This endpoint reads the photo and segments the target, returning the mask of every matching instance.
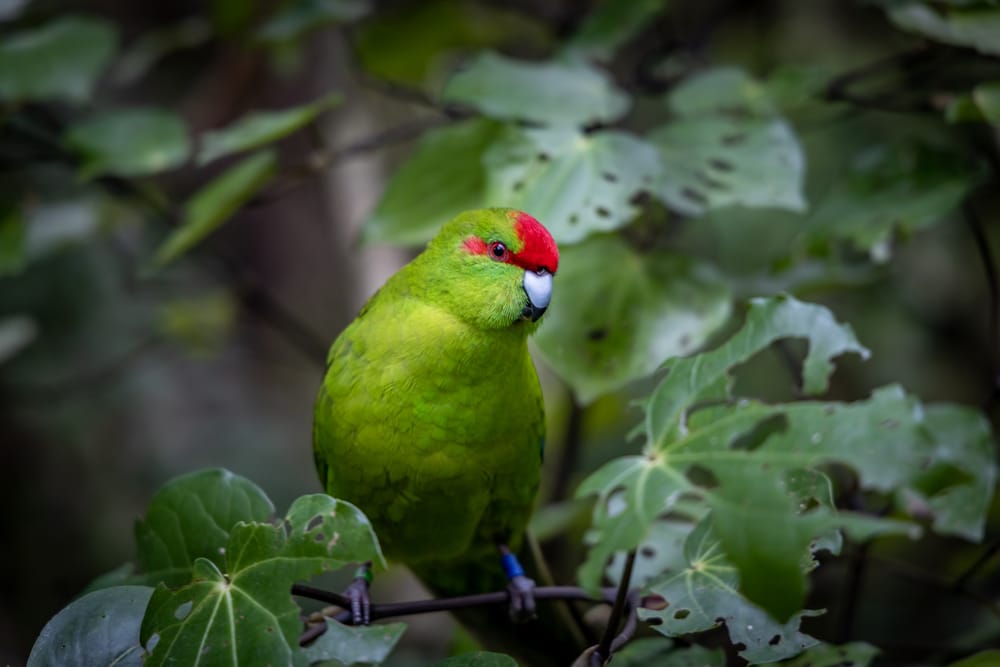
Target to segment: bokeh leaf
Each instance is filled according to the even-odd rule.
[[[712,649],[697,645],[685,646],[678,646],[665,637],[641,637],[630,641],[619,651],[614,654],[614,667],[646,667],[652,665],[659,667],[725,667],[725,652],[720,648]]]
[[[972,97],[983,116],[988,122],[994,125],[1000,125],[1000,81],[993,81],[977,85],[973,90]]]
[[[434,667],[517,667],[517,662],[511,657],[504,654],[483,651],[479,651],[451,657],[440,662]]]
[[[668,0],[635,0],[627,2],[617,2],[609,0],[598,4],[591,14],[585,19],[566,46],[567,51],[574,53],[581,53],[600,60],[609,60],[614,54],[616,50],[634,36],[665,8]]]
[[[38,101],[61,100],[78,103],[90,98],[94,85],[113,55],[118,39],[114,26],[100,19],[75,16],[63,16],[39,27],[7,35],[0,42],[0,98],[17,101]]]
[[[595,232],[613,230],[629,223],[639,210],[634,202],[638,193],[653,187],[660,173],[660,163],[654,148],[635,136],[615,130],[597,132],[587,135],[570,128],[554,127],[522,130],[511,127],[488,151],[484,157],[488,178],[485,199],[488,205],[517,207],[524,210],[543,222],[559,243],[574,243]]]
[[[821,644],[811,647],[799,655],[792,659],[782,663],[783,667],[868,667],[874,659],[880,652],[878,648],[865,642],[853,642],[842,645]]]
[[[369,12],[371,5],[370,0],[292,0],[281,5],[279,10],[258,29],[257,36],[262,41],[275,43],[290,42],[301,38],[307,33],[330,25],[357,20]]]
[[[140,667],[143,663],[139,635],[140,622],[154,589],[144,586],[116,586],[89,593],[69,604],[48,622],[35,642],[27,662],[28,667],[46,667],[62,665],[83,665],[127,667]]]
[[[378,665],[385,661],[396,645],[407,627],[405,623],[396,623],[354,627],[344,625],[331,619],[326,619],[326,631],[304,650],[310,663],[333,660],[342,665],[348,666]]]
[[[365,224],[362,237],[365,242],[389,242],[406,245],[419,245],[429,240],[443,224],[459,213],[482,206],[487,172],[481,161],[487,149],[500,135],[503,126],[492,121],[479,119],[468,121],[428,132],[423,136],[414,151],[392,177],[376,208]]]
[[[82,159],[81,174],[88,178],[107,173],[123,176],[140,176],[164,171],[184,164],[190,153],[190,144],[184,122],[172,112],[162,109],[132,109],[104,112],[72,125],[64,136],[67,143]]]
[[[948,667],[991,667],[1000,663],[1000,650],[996,649],[988,649],[990,650],[981,651],[975,654],[954,662],[950,663]]]
[[[223,469],[206,469],[178,477],[163,486],[152,499],[145,518],[136,524],[136,539],[139,564],[151,583],[163,582],[170,586],[177,586],[189,581],[195,560],[201,557],[209,559],[221,568],[225,562],[231,528],[240,522],[264,522],[270,520],[274,512],[273,504],[263,491],[250,480]]]
[[[688,258],[664,251],[641,253],[628,246],[619,236],[601,235],[563,249],[555,282],[555,297],[534,340],[546,361],[572,388],[579,401],[586,404],[603,394],[619,389],[631,381],[651,374],[667,357],[687,355],[705,343],[709,335],[725,322],[730,312],[730,296],[727,288],[708,268]],[[600,270],[594,267],[615,267]]]
[[[801,212],[806,206],[803,191],[805,161],[801,147],[791,127],[777,115],[766,95],[765,88],[737,69],[720,68],[700,74],[678,86],[670,95],[667,102],[676,119],[650,131],[648,138],[659,150],[663,163],[662,174],[654,191],[671,208],[687,215],[700,215],[710,209],[735,205],[780,208]]]
[[[0,204],[0,277],[18,273],[26,263],[26,226],[23,212],[19,206],[11,204],[6,206]]]
[[[442,101],[466,104],[493,118],[505,120],[525,120],[554,125],[569,126],[613,121],[625,114],[630,104],[627,95],[616,87],[605,73],[582,61],[553,61],[541,63],[513,60],[492,52],[483,52],[474,58],[448,81],[442,93]]]
[[[956,208],[968,192],[978,183],[980,171],[972,167],[961,155],[907,140],[873,144],[856,154],[836,180],[828,187],[810,215],[805,219],[804,232],[810,245],[825,244],[834,239],[846,239],[859,249],[867,251],[873,260],[885,262],[890,258],[892,236],[897,230],[908,234],[937,222]]]
[[[153,261],[154,267],[162,267],[173,261],[196,245],[225,222],[244,204],[248,201],[268,182],[275,172],[277,160],[274,150],[264,150],[244,159],[198,191],[186,204],[181,224],[163,241],[156,251]]]
[[[936,8],[925,2],[914,1],[890,4],[886,10],[891,21],[899,27],[935,40],[955,45],[971,47],[985,54],[1000,55],[1000,8],[989,6],[967,8],[955,7],[946,7]]]
[[[152,596],[141,630],[141,642],[150,654],[145,665],[188,664],[207,659],[214,664],[308,664],[304,653],[298,648],[298,636],[301,631],[300,611],[288,592],[293,582],[355,562],[374,561],[385,564],[369,521],[354,505],[317,493],[297,499],[280,525],[241,522],[231,529],[221,566],[216,564],[217,552],[195,559],[191,582],[175,591],[161,584]]]
[[[208,132],[202,136],[200,149],[198,153],[198,163],[202,165],[224,156],[260,147],[278,140],[298,130],[312,122],[323,112],[341,103],[343,98],[340,94],[335,93],[322,97],[314,102],[278,111],[254,111],[241,118],[228,127]]]
[[[14,315],[0,318],[0,365],[15,356],[34,341],[38,334],[38,326],[30,317],[23,315]]]

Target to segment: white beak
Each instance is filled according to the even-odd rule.
[[[529,305],[525,310],[525,314],[534,322],[541,316],[551,301],[553,277],[551,273],[544,269],[537,271],[526,270],[524,274],[523,287],[528,297]]]

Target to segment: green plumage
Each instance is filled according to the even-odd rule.
[[[314,452],[321,480],[328,493],[355,503],[370,517],[387,557],[407,563],[440,594],[502,588],[505,581],[495,549],[499,540],[517,550],[533,505],[539,481],[544,425],[543,403],[538,379],[525,342],[535,324],[521,317],[526,301],[522,267],[471,252],[464,243],[470,238],[501,242],[515,254],[525,245],[515,229],[518,213],[505,208],[465,213],[448,223],[422,254],[392,277],[334,342],[315,407]]]

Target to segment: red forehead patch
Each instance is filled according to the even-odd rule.
[[[558,249],[551,235],[545,227],[533,217],[523,212],[517,212],[514,228],[523,244],[522,249],[513,256],[512,262],[526,269],[535,270],[543,268],[554,274],[558,268]]]

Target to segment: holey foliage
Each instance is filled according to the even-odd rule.
[[[301,424],[267,422],[274,392],[196,442],[162,442],[191,435],[149,375],[184,393],[219,381],[220,403],[284,383],[286,363],[262,370],[255,354],[225,354],[277,334],[320,360],[305,392],[281,386],[281,400],[311,392],[322,370],[324,312],[299,321],[280,293],[254,272],[254,256],[278,247],[325,248],[333,235],[301,223],[358,208],[316,211],[303,186],[338,178],[340,162],[405,141],[360,229],[360,243],[420,247],[449,217],[473,207],[523,208],[550,228],[562,253],[553,302],[532,342],[540,364],[553,372],[547,395],[552,423],[544,467],[550,472],[535,522],[560,582],[589,590],[620,582],[631,554],[635,563],[627,585],[646,595],[639,636],[614,656],[615,665],[868,664],[880,650],[891,663],[949,664],[1000,642],[996,595],[982,592],[996,577],[995,441],[977,379],[998,373],[980,260],[992,271],[1000,120],[1000,7],[992,0],[725,3],[720,0],[606,0],[587,3],[375,2],[364,0],[180,3],[142,30],[132,3],[53,15],[53,4],[19,0],[0,4],[0,395],[0,423],[23,437],[24,462],[41,452],[76,452],[125,428],[96,420],[106,413],[131,416],[139,435],[182,458],[225,432],[234,469],[260,454],[265,433],[294,433]],[[219,468],[178,477],[156,492],[135,531],[135,563],[101,577],[45,625],[30,654],[29,665],[168,664],[238,665],[380,664],[407,638],[403,623],[352,629],[328,619],[322,637],[300,647],[303,611],[289,592],[294,583],[382,556],[363,509],[324,495],[302,495],[281,518],[257,484]],[[283,437],[251,469],[287,474],[275,461],[309,456],[307,445]],[[308,292],[347,292],[313,278],[337,262],[297,265],[309,284],[282,295],[300,307]],[[73,383],[77,393],[36,379],[71,378],[92,351],[103,362]],[[449,658],[447,665],[512,664],[506,655],[476,653]],[[141,449],[114,441],[91,470]],[[180,358],[209,368],[196,383],[175,373]],[[120,466],[141,479],[170,476],[129,458]],[[212,360],[253,367],[227,380]],[[37,487],[75,490],[81,472]],[[359,117],[375,126],[372,135],[356,137]],[[91,386],[103,381],[117,389],[109,400]],[[289,263],[268,256],[266,276]],[[911,584],[938,597],[909,597]]]

